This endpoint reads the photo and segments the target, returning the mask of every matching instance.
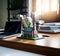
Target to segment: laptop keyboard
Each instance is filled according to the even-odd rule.
[[[0,38],[7,38],[13,36],[18,36],[20,34],[6,34],[2,33],[1,35],[0,33]]]
[[[12,33],[0,33],[0,35],[12,35]]]
[[[0,33],[0,38],[7,38],[9,36],[14,35],[11,33]]]

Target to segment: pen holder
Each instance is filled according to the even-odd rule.
[[[25,28],[24,29],[23,33],[20,37],[16,37],[18,38],[31,40],[36,40],[44,38],[43,37],[41,34],[40,38],[37,34],[34,34],[34,29],[32,28],[27,28],[29,27]]]
[[[25,28],[24,29],[23,35],[24,37],[25,38],[29,39],[33,37],[33,28],[31,27],[27,27]]]

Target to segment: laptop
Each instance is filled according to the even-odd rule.
[[[13,36],[19,34],[17,33],[21,33],[21,21],[7,21],[5,25],[5,28],[3,33],[0,33],[0,38],[7,38],[9,36]]]
[[[42,32],[53,33],[60,33],[60,25],[42,25],[38,27],[38,32]]]

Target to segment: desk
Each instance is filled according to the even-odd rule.
[[[56,56],[54,55],[59,56],[60,54],[60,33],[56,33],[58,34],[46,34],[50,36],[48,37],[44,37],[44,39],[36,40],[29,40],[23,39],[19,39],[15,37],[13,37],[5,39],[0,39],[0,46],[3,46],[16,49],[21,50],[22,50],[35,53],[47,55],[54,56]],[[38,34],[42,34],[42,35],[46,33],[40,33]]]

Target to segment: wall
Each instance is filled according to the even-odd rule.
[[[6,20],[7,20],[7,0],[0,0],[0,28],[4,28]]]
[[[59,15],[60,13],[60,0],[59,1]]]
[[[32,0],[32,11],[35,12],[36,10],[36,0]]]
[[[42,14],[42,19],[46,22],[58,22],[59,20],[58,15],[56,11],[52,11],[54,12],[49,12],[44,14],[43,16]]]
[[[43,14],[45,15],[41,15],[42,17],[43,18],[39,17],[42,19],[46,22],[55,22],[53,21],[57,22],[55,21],[60,21],[60,13],[59,14],[58,16],[56,12],[57,11],[52,11],[54,12],[50,12]],[[32,11],[35,12],[36,10],[36,0],[32,0]],[[59,9],[60,7],[60,0],[59,1]],[[60,12],[60,10],[58,11]]]
[[[60,0],[58,0],[59,2],[59,12],[58,10],[59,14],[58,15],[56,11],[55,11],[47,13],[42,16],[43,20],[45,20],[45,22],[60,22]]]

